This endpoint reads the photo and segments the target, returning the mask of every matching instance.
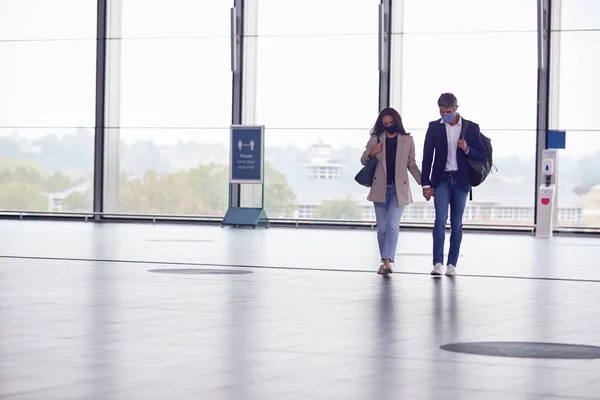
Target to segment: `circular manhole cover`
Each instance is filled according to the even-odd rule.
[[[600,358],[600,347],[594,346],[554,343],[532,342],[466,342],[464,343],[454,343],[440,346],[441,349],[454,352],[482,355],[504,357],[527,358],[552,359],[595,359]]]
[[[184,269],[157,269],[149,270],[149,272],[159,273],[174,274],[182,274],[215,275],[237,275],[250,274],[254,271],[241,270],[223,269],[200,269],[186,268]]]

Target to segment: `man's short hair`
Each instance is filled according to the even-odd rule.
[[[444,93],[439,97],[438,102],[438,106],[441,107],[452,107],[456,108],[457,106],[457,99],[455,95],[451,93]]]

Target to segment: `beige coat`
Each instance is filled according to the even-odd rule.
[[[412,136],[398,134],[396,161],[395,178],[396,190],[399,207],[409,205],[413,201],[410,189],[408,172],[409,170],[417,183],[421,185],[421,172],[415,161],[415,144]],[[368,200],[381,203],[385,202],[387,182],[386,147],[385,133],[379,136],[382,143],[382,151],[376,155],[378,162],[369,195]],[[371,150],[377,143],[377,138],[373,135],[367,144],[361,159],[363,166],[367,163]]]

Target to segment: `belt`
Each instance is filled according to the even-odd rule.
[[[388,185],[393,184],[395,184],[395,181],[392,181],[388,180],[387,183]]]
[[[458,174],[458,170],[455,170],[451,171],[445,171],[445,173],[444,174],[452,176],[454,176]]]

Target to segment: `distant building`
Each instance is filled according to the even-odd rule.
[[[65,211],[63,205],[64,200],[71,194],[77,192],[87,193],[91,191],[92,181],[88,180],[74,187],[64,191],[60,192],[51,193],[47,193],[48,199],[48,211],[60,212]],[[71,211],[86,211],[84,210],[68,210]]]
[[[302,219],[315,219],[319,204],[326,200],[339,199],[348,199],[361,209],[362,220],[375,221],[375,216],[372,203],[366,200],[369,189],[361,186],[354,181],[354,176],[361,167],[360,163],[361,149],[346,148],[339,150],[321,141],[305,151],[304,156],[286,157],[282,154],[270,160],[276,168],[284,173],[297,196],[297,210],[294,217]],[[473,201],[468,201],[464,216],[464,221],[474,223],[528,225],[532,224],[534,219],[534,192],[532,182],[520,181],[508,181],[497,175],[492,175],[480,186],[473,189]],[[564,226],[572,226],[581,225],[583,221],[582,200],[570,190],[559,188],[560,207],[557,212],[558,224]],[[403,222],[422,222],[431,223],[435,217],[433,201],[428,202],[423,199],[420,188],[411,177],[411,186],[414,202],[406,207],[403,217]],[[600,221],[600,186],[590,195],[590,202],[597,201],[598,217]]]
[[[339,179],[341,166],[332,159],[333,150],[331,146],[326,144],[322,140],[317,144],[312,145],[310,149],[311,157],[310,162],[304,165],[308,179],[315,180],[328,180]]]

